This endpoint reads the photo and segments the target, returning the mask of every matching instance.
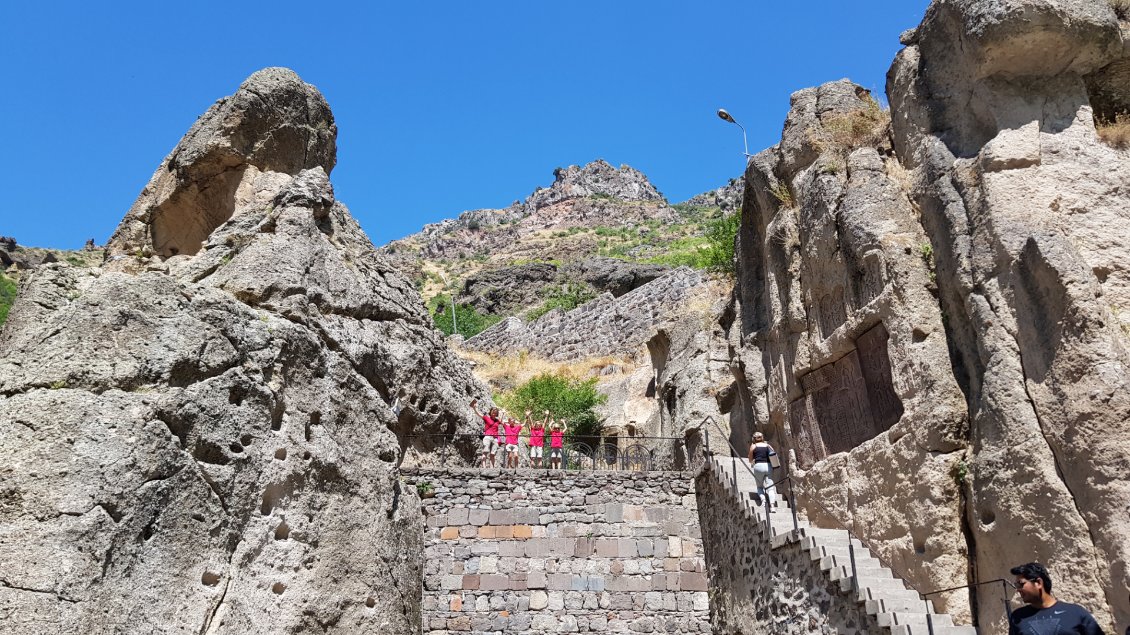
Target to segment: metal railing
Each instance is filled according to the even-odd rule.
[[[889,569],[924,601],[930,596],[996,583],[1003,583],[1005,587],[1003,603],[1005,608],[1006,620],[1011,620],[1010,592],[1007,580],[999,579],[956,586],[923,593],[917,589],[906,574],[881,557],[864,538],[858,535],[835,514],[822,505],[815,496],[806,497],[806,504],[812,504],[837,525],[848,533],[849,561],[851,572],[852,592],[858,592],[858,574],[855,549],[852,538],[859,541],[881,565]],[[793,475],[786,469],[786,477],[780,481],[773,482],[773,486],[789,483],[789,504],[792,511],[793,531],[798,529],[796,497],[796,488],[800,488],[803,496],[803,484],[798,485],[793,480]],[[707,416],[700,423],[697,429],[701,430],[708,421],[714,425],[722,435],[733,456],[737,458],[744,456],[730,442],[728,434],[712,416]],[[737,481],[737,464],[741,463],[756,481],[751,465],[743,461],[734,460],[733,465],[733,477],[736,487]],[[709,442],[709,428],[703,433],[705,461],[712,453]],[[935,634],[932,614],[928,610],[926,616],[927,630],[930,635]],[[766,526],[770,528],[768,495],[764,498]],[[975,625],[977,621],[976,610],[972,612]]]
[[[556,457],[547,434],[539,465],[534,465],[527,436],[520,437],[517,452],[519,469],[559,469],[569,471],[684,471],[702,457],[690,457],[686,450],[685,439],[681,437],[637,436],[617,438],[624,443],[602,442],[591,444],[580,441],[565,442],[560,449],[560,456]],[[412,434],[404,437],[408,445],[438,458],[439,467],[491,468],[490,464],[483,465],[482,434]],[[506,468],[506,443],[500,443],[495,454],[494,468]],[[663,469],[669,457],[671,465],[677,464],[680,456],[687,467],[680,469]],[[405,462],[412,468],[411,457],[406,451]],[[660,447],[669,442],[668,448]]]

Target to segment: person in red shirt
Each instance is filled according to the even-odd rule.
[[[531,421],[532,411],[527,410],[526,422],[530,426],[529,433],[529,454],[531,462],[534,468],[538,468],[542,467],[546,428],[549,421],[549,410],[544,410],[544,418],[542,422]]]
[[[483,419],[484,425],[482,444],[483,451],[482,456],[482,465],[487,466],[489,460],[489,467],[495,467],[495,457],[499,446],[501,421],[499,417],[499,411],[497,407],[492,407],[486,415],[481,414],[477,408],[477,400],[473,400],[470,404],[475,414]]]
[[[506,456],[506,467],[513,469],[517,469],[519,460],[519,454],[518,450],[519,436],[524,428],[523,424],[517,421],[512,417],[508,417],[503,427],[505,434],[506,444],[505,448]]]
[[[559,422],[553,421],[550,425],[550,460],[551,468],[556,469],[561,468],[563,452],[563,442],[567,427],[564,420]]]

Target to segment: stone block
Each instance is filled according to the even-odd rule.
[[[505,557],[524,557],[525,553],[525,547],[522,543],[514,541],[504,541],[500,543],[499,555]]]
[[[549,555],[548,543],[546,538],[535,538],[523,542],[524,552],[527,558],[543,558]]]
[[[705,611],[709,610],[709,594],[706,592],[696,592],[693,597],[693,609],[696,611]]]
[[[510,586],[510,581],[507,575],[480,575],[480,590],[487,591],[497,591],[508,590]]]
[[[488,523],[490,510],[484,509],[470,509],[468,512],[468,518],[467,522],[471,525],[476,526],[481,526]]]
[[[495,527],[495,538],[504,540],[512,538],[513,530],[513,525],[501,525]]]
[[[551,610],[558,611],[565,609],[564,593],[559,591],[550,591],[548,594],[548,603],[547,608]]]
[[[457,526],[468,524],[468,515],[469,510],[466,508],[454,508],[447,511],[447,524]]]
[[[527,588],[532,589],[544,589],[547,585],[547,577],[545,573],[541,571],[532,571],[527,574]]]
[[[481,541],[471,545],[471,553],[474,555],[497,554],[499,550],[499,543],[492,541],[483,542]]]
[[[627,538],[617,539],[617,556],[621,558],[633,558],[638,557],[638,554],[635,541]]]
[[[462,611],[463,599],[460,594],[452,594],[449,598],[449,610],[453,612],[458,612]]]
[[[613,558],[618,557],[618,546],[617,539],[603,538],[594,540],[595,553],[596,557],[607,558]]]
[[[590,556],[594,553],[594,539],[588,538],[576,538],[573,556],[579,558],[586,558]]]
[[[498,558],[494,556],[482,556],[479,560],[479,568],[478,570],[480,574],[494,574],[498,573]]]
[[[590,576],[588,579],[588,590],[594,592],[604,592],[606,585],[606,579],[602,576]]]
[[[510,525],[514,524],[514,518],[511,510],[491,510],[489,516],[488,524],[497,526],[500,525]]]
[[[658,591],[667,591],[667,574],[655,574],[651,576],[651,589]]]
[[[513,525],[512,538],[517,539],[524,540],[532,537],[532,527],[529,525]]]
[[[572,575],[569,589],[573,591],[583,591],[587,590],[587,583],[588,579],[586,577],[579,575]]]
[[[605,521],[609,523],[618,523],[623,522],[623,504],[619,503],[608,503],[605,507]]]
[[[523,591],[527,590],[528,586],[527,581],[527,574],[523,573],[512,573],[509,575],[510,581],[510,590]]]
[[[640,557],[646,557],[651,558],[654,554],[654,544],[652,540],[648,539],[641,539],[636,541],[636,549]]]
[[[546,608],[548,604],[548,594],[544,591],[538,590],[531,593],[529,600],[529,609],[535,611],[539,611]]]
[[[460,535],[459,527],[444,527],[440,532],[440,536],[441,540],[455,540],[459,539]]]
[[[449,574],[441,576],[440,589],[446,591],[462,589],[462,576],[460,575]]]
[[[465,525],[459,528],[459,534],[460,538],[476,538],[478,534],[476,526],[470,525]]]
[[[679,575],[679,583],[682,591],[707,591],[707,581],[705,573],[693,572],[681,572]]]
[[[667,555],[670,558],[681,558],[683,554],[682,545],[682,540],[676,536],[669,536],[668,540]]]
[[[571,574],[565,573],[552,573],[547,576],[547,588],[551,590],[566,590],[571,588],[572,578]]]
[[[484,540],[491,540],[495,539],[497,527],[487,525],[489,526],[480,526],[478,529],[478,538]]]
[[[694,559],[685,558],[680,561],[680,571],[688,572],[692,572],[696,571],[696,564]]]
[[[467,616],[458,616],[447,620],[447,629],[451,631],[457,631],[462,632],[471,630],[471,619]]]

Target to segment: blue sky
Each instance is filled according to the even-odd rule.
[[[4,3],[0,11],[0,57],[6,88],[0,107],[5,149],[0,155],[0,232],[28,245],[78,249],[88,237],[104,243],[167,152],[213,101],[234,91],[245,77],[263,66],[288,66],[323,91],[339,126],[338,163],[331,176],[337,193],[378,245],[468,209],[505,206],[552,182],[554,167],[600,159],[641,169],[673,203],[723,184],[744,168],[740,130],[715,118],[716,108],[725,107],[748,129],[751,153],[777,142],[791,91],[846,77],[882,94],[886,70],[898,49],[898,33],[920,22],[927,0],[772,2],[538,2],[530,0],[503,2],[357,3]]]

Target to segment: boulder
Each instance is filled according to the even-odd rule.
[[[332,116],[321,95],[287,69],[268,69],[252,75],[236,93],[211,107],[158,169],[113,237],[104,267],[89,270],[51,263],[26,276],[0,340],[0,448],[7,458],[0,494],[0,561],[6,562],[0,596],[7,632],[18,634],[103,632],[296,633],[414,632],[420,629],[419,503],[415,492],[402,488],[394,470],[406,452],[433,446],[435,434],[476,430],[467,402],[490,396],[446,346],[410,283],[380,257],[329,184],[336,135]]]

